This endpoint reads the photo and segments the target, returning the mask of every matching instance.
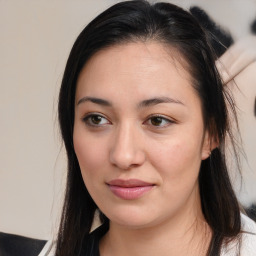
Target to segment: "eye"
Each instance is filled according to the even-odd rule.
[[[86,116],[81,120],[87,125],[90,126],[103,126],[107,124],[111,124],[110,123],[106,118],[101,115],[97,114],[90,114]]]
[[[164,117],[160,115],[154,115],[156,116],[151,116],[151,117],[147,119],[146,123],[153,126],[158,127],[165,127],[175,122],[171,120],[166,118],[167,117]]]

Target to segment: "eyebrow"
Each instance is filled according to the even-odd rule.
[[[166,97],[157,97],[145,100],[144,100],[138,104],[138,108],[141,108],[153,106],[162,103],[172,103],[184,105],[181,101],[172,98]],[[90,97],[83,97],[78,101],[77,105],[81,104],[85,102],[91,102],[99,105],[111,107],[112,105],[112,103],[106,100],[100,98]]]
[[[112,106],[112,104],[108,101],[103,99],[92,97],[84,97],[80,99],[77,104],[78,105],[85,102],[89,102],[88,101],[93,103],[105,106]]]
[[[162,103],[174,103],[184,105],[181,101],[171,98],[167,97],[158,97],[154,98],[145,100],[140,103],[139,103],[138,107],[140,108],[147,107],[155,105]]]

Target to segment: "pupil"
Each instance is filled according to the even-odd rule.
[[[95,124],[99,124],[100,123],[102,118],[99,116],[92,116],[92,122]]]
[[[153,119],[152,117],[151,123],[156,126],[157,126],[161,125],[162,121],[162,118],[160,117],[154,117]]]

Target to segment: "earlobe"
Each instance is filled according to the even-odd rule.
[[[208,131],[206,131],[205,134],[202,148],[202,152],[201,159],[204,160],[208,158],[211,154],[213,150],[217,147],[218,147],[218,141],[215,137],[211,136],[210,136]]]
[[[204,160],[208,158],[208,156],[209,158],[211,154],[211,150],[206,151],[204,150],[202,151],[202,155],[201,159]]]

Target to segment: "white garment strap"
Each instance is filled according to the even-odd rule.
[[[54,242],[51,240],[49,240],[45,245],[42,250],[38,256],[54,256],[55,254],[55,242]]]

